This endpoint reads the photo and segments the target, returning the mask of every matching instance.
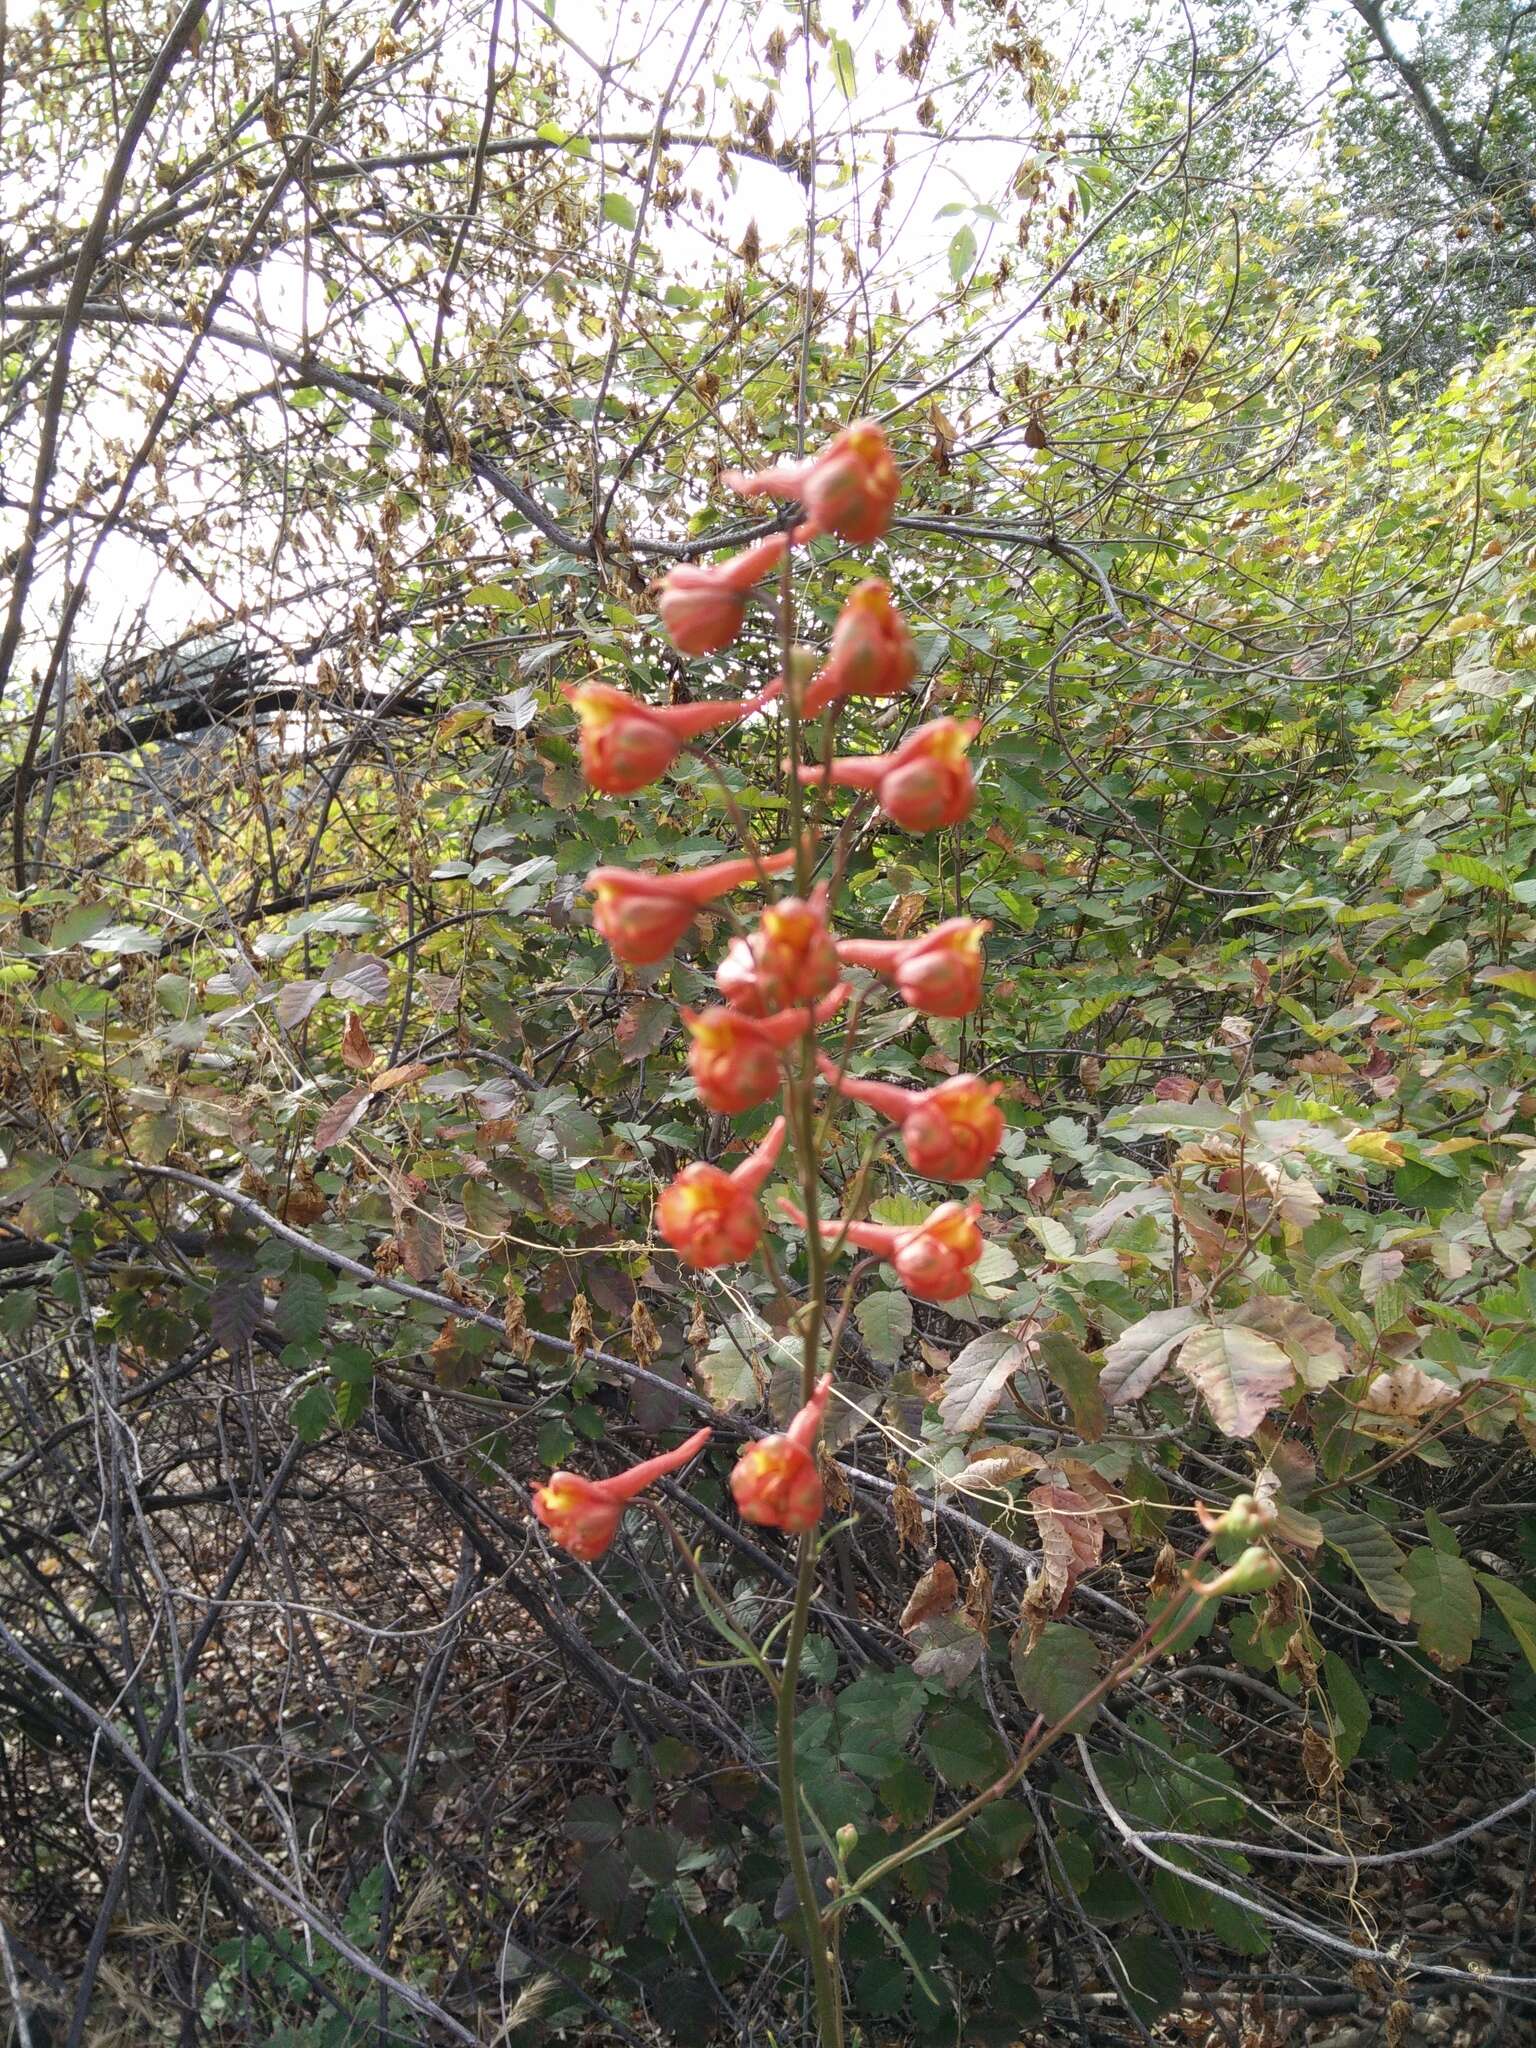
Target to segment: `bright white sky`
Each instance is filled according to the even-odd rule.
[[[992,237],[1012,234],[1010,186],[1041,124],[1012,73],[988,62],[960,69],[961,36],[947,32],[916,87],[891,62],[910,34],[895,0],[819,0],[816,17],[851,59],[852,97],[844,90],[849,68],[826,42],[815,45],[808,93],[800,0],[551,0],[548,15],[574,46],[558,46],[572,109],[594,109],[597,127],[627,132],[648,129],[671,85],[669,126],[725,136],[736,128],[735,103],[775,95],[775,138],[815,135],[823,157],[834,148],[839,164],[822,170],[815,200],[820,223],[840,214],[855,232],[866,274],[859,287],[884,306],[895,292],[907,316],[937,317],[951,291],[950,252],[957,232],[974,232],[976,260],[986,263]],[[1156,0],[1144,10],[1112,0],[1100,11],[1065,8],[1054,27],[1047,10],[1028,10],[1065,83],[1079,93],[1050,119],[1070,132],[1110,117],[1146,59],[1185,41],[1189,18],[1178,0]],[[147,602],[156,637],[170,641],[207,614],[205,593],[158,571],[154,552],[119,534],[102,549],[80,635],[80,657],[89,662]],[[804,259],[805,199],[797,179],[765,164],[739,160],[734,186],[721,179],[713,153],[699,152],[685,177],[717,200],[720,228],[733,247],[754,221],[763,241],[797,272]],[[223,317],[294,342],[304,327],[299,263],[287,256],[268,263]],[[1340,49],[1334,9],[1319,4],[1287,35],[1281,57],[1313,92],[1327,83]],[[449,44],[448,72],[464,105],[475,106],[483,90],[487,14],[477,10],[475,29]],[[693,228],[651,218],[645,231],[683,280],[704,273],[715,255]],[[866,246],[887,133],[895,136],[894,199],[887,209],[880,257]],[[260,374],[252,355],[209,343],[204,361],[239,385]],[[841,257],[823,227],[817,238],[817,281],[838,303],[844,291]],[[57,605],[64,564],[53,560],[33,587],[33,614],[42,624]],[[541,34],[532,0],[505,0],[504,50],[519,6],[524,43]],[[776,78],[765,61],[768,36],[777,26],[790,42],[788,61]],[[86,431],[135,439],[126,413],[118,422],[96,407]],[[315,287],[307,310],[309,331],[323,340],[327,308]],[[919,122],[918,105],[932,93],[938,132]],[[629,231],[612,224],[602,229],[619,253]],[[607,67],[610,81],[599,88],[590,59]],[[968,39],[984,54],[992,30]],[[308,25],[308,7],[294,7],[293,18]]]

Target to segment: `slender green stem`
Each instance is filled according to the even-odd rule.
[[[871,1866],[828,1907],[826,1919],[831,1922],[865,1894],[904,1865],[942,1845],[964,1829],[977,1814],[1016,1785],[1039,1756],[1080,1723],[1079,1718],[1160,1651],[1169,1638],[1163,1625],[1180,1611],[1169,1606],[1147,1625],[1107,1673],[1058,1722],[1047,1726],[1039,1716],[1015,1756],[1001,1776],[958,1809],[939,1820],[912,1841]],[[1182,1577],[1185,1594],[1199,1592],[1195,1571],[1215,1546],[1210,1539],[1195,1550]]]
[[[805,1847],[795,1744],[798,1678],[815,1580],[816,1558],[814,1531],[798,1538],[796,1582],[776,1704],[777,1778],[788,1865],[797,1898],[813,1980],[818,2048],[843,2048],[842,1998],[834,1945],[837,1933],[824,1921]],[[807,1224],[808,1295],[802,1321],[802,1403],[811,1398],[817,1378],[826,1295],[827,1254],[819,1227],[819,1148],[815,1106],[816,1030],[812,1021],[801,1044],[798,1070],[788,1077],[786,1101]],[[811,884],[811,852],[804,829],[804,794],[795,771],[800,749],[800,677],[795,671],[793,587],[788,550],[781,573],[779,619],[781,667],[788,742],[788,821],[796,856],[795,892],[805,898]]]
[[[798,1540],[796,1585],[778,1697],[776,1722],[778,1782],[788,1864],[798,1898],[812,1973],[819,2048],[843,2048],[841,1992],[829,1933],[823,1920],[807,1855],[799,1807],[798,1773],[795,1750],[796,1686],[815,1577],[815,1532],[805,1532]]]

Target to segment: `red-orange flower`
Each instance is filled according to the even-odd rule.
[[[657,597],[658,612],[673,643],[682,652],[699,657],[719,650],[736,640],[743,621],[747,592],[781,561],[790,544],[787,533],[771,534],[736,556],[714,565],[678,564],[663,579]]]
[[[611,796],[631,794],[649,785],[663,774],[689,739],[736,721],[761,706],[761,698],[722,700],[652,708],[610,684],[590,682],[564,688],[580,722],[580,752],[584,775],[592,788]]]
[[[657,1202],[657,1223],[662,1235],[688,1265],[706,1270],[745,1261],[755,1251],[765,1224],[756,1197],[781,1153],[787,1126],[781,1115],[755,1150],[730,1173],[702,1160],[693,1162],[676,1176]]]
[[[555,1471],[545,1483],[532,1489],[533,1512],[558,1544],[579,1560],[590,1563],[602,1555],[612,1542],[627,1504],[657,1479],[680,1469],[700,1451],[713,1433],[706,1426],[673,1450],[639,1463],[614,1476],[596,1481],[562,1470]]]
[[[980,1204],[949,1201],[935,1207],[921,1223],[908,1226],[892,1226],[860,1221],[823,1221],[819,1227],[829,1241],[843,1236],[845,1242],[874,1253],[892,1265],[906,1291],[922,1299],[939,1302],[960,1298],[971,1291],[974,1268],[986,1245],[976,1225]],[[803,1229],[807,1219],[794,1205],[781,1198],[779,1208]]]
[[[917,672],[917,655],[910,633],[901,615],[891,603],[888,585],[878,578],[861,582],[845,602],[833,632],[828,660],[808,685],[800,706],[801,715],[809,717],[851,696],[889,697],[901,694]],[[761,693],[764,704],[783,694],[782,677]]]
[[[882,428],[873,421],[859,421],[844,429],[819,453],[805,461],[749,475],[729,471],[722,480],[742,496],[768,495],[799,500],[806,515],[790,536],[797,543],[831,532],[857,545],[868,545],[886,532],[902,484]]]
[[[837,785],[873,792],[882,811],[903,830],[924,833],[961,822],[970,815],[975,795],[974,775],[966,752],[979,727],[979,720],[942,717],[918,727],[890,754],[835,758],[828,767],[800,765],[796,771],[801,782],[811,784],[828,780]]]
[[[847,940],[836,942],[839,959],[845,964],[863,966],[893,983],[905,1004],[925,1014],[955,1018],[971,1013],[980,1001],[983,973],[982,939],[991,921],[962,917],[944,921],[927,933],[905,940]]]
[[[830,1373],[819,1381],[810,1400],[795,1415],[784,1432],[758,1440],[742,1449],[729,1480],[739,1513],[749,1522],[798,1534],[813,1528],[823,1512],[823,1488],[814,1453],[814,1441],[822,1422],[832,1382]]]
[[[825,1022],[848,996],[847,986],[840,983],[812,1008],[791,1009],[760,1020],[723,1005],[713,1005],[698,1013],[683,1008],[680,1013],[692,1039],[688,1063],[700,1100],[719,1114],[738,1114],[767,1102],[777,1092],[781,1077],[781,1051],[804,1035],[811,1025]]]
[[[814,1002],[837,982],[839,967],[837,952],[826,921],[828,888],[822,883],[808,899],[788,897],[762,911],[755,930],[730,942],[715,979],[728,1004],[750,1016],[763,1018],[797,1004]]]
[[[583,886],[596,895],[592,923],[609,944],[615,958],[630,966],[649,965],[665,958],[689,927],[701,906],[727,892],[758,880],[762,874],[781,874],[794,865],[795,854],[790,850],[757,861],[746,859],[724,861],[690,871],[651,874],[608,865],[591,870]]]
[[[995,1157],[1005,1129],[1005,1120],[995,1104],[1002,1084],[986,1084],[973,1075],[957,1075],[927,1090],[909,1090],[887,1083],[840,1074],[836,1064],[822,1055],[817,1062],[825,1078],[847,1097],[864,1102],[899,1126],[903,1148],[914,1170],[926,1176],[964,1181],[978,1177]]]

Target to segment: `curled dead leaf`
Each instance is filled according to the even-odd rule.
[[[340,1053],[344,1064],[356,1072],[369,1072],[377,1056],[359,1016],[354,1009],[346,1013],[340,1045]]]
[[[921,1623],[951,1611],[959,1602],[959,1585],[953,1568],[942,1559],[935,1562],[919,1579],[900,1616],[899,1626],[904,1634],[908,1634]]]
[[[407,1085],[421,1078],[431,1071],[427,1062],[411,1062],[387,1069],[375,1077],[370,1085],[370,1092],[375,1095]]]
[[[1065,1604],[1077,1579],[1101,1560],[1105,1529],[1089,1502],[1073,1489],[1051,1485],[1033,1488],[1028,1496],[1040,1533],[1044,1579],[1056,1612]]]

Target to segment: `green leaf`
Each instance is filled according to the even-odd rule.
[[[676,1874],[679,1854],[679,1840],[670,1829],[644,1824],[627,1829],[622,1846],[641,1873],[655,1884],[668,1884]]]
[[[1531,1667],[1536,1671],[1536,1602],[1522,1591],[1492,1573],[1479,1572],[1475,1575],[1478,1582],[1494,1603]]]
[[[1464,1560],[1427,1546],[1410,1553],[1402,1572],[1412,1590],[1412,1619],[1422,1646],[1441,1669],[1453,1670],[1468,1662],[1481,1624],[1481,1603],[1473,1570]]]
[[[1002,1799],[982,1809],[971,1822],[964,1837],[964,1846],[983,1867],[997,1874],[1013,1863],[1034,1834],[1034,1821],[1028,1808],[1020,1800]]]
[[[307,1343],[319,1337],[324,1330],[329,1303],[324,1285],[311,1274],[300,1272],[286,1281],[276,1306],[275,1319],[279,1330],[290,1342]]]
[[[833,33],[830,39],[830,54],[834,78],[846,99],[852,100],[856,90],[854,56],[850,43],[844,38]]]
[[[603,1925],[610,1928],[618,1921],[628,1898],[630,1878],[628,1865],[611,1850],[601,1849],[583,1856],[577,1880],[577,1894],[583,1909]]]
[[[1106,1405],[1099,1384],[1098,1368],[1083,1350],[1064,1332],[1052,1331],[1045,1334],[1039,1342],[1037,1355],[1046,1372],[1067,1399],[1075,1427],[1084,1441],[1095,1442],[1103,1435],[1107,1418]]]
[[[986,1650],[986,1639],[966,1613],[962,1611],[918,1623],[910,1632],[910,1639],[917,1652],[913,1665],[914,1673],[922,1678],[936,1680],[948,1691],[955,1691],[981,1662]]]
[[[604,219],[625,229],[633,229],[637,220],[636,210],[632,201],[624,193],[610,192],[603,197],[602,210]]]
[[[974,230],[968,223],[959,229],[949,244],[948,261],[951,278],[956,285],[964,283],[976,258],[977,250],[977,238]]]
[[[333,1395],[336,1418],[343,1428],[350,1427],[361,1418],[368,1408],[371,1381],[346,1379],[333,1384]]]
[[[987,1718],[977,1708],[955,1703],[928,1719],[921,1739],[926,1753],[946,1785],[953,1789],[979,1789],[1003,1772],[1007,1759],[1003,1746]]]
[[[864,1297],[855,1307],[855,1320],[865,1343],[872,1356],[881,1363],[894,1364],[900,1360],[913,1327],[913,1311],[911,1299],[903,1291],[883,1290]]]
[[[335,1418],[335,1408],[332,1390],[325,1382],[317,1382],[305,1390],[295,1401],[290,1410],[290,1422],[303,1441],[311,1444],[319,1441]]]
[[[1173,1953],[1167,1941],[1157,1935],[1139,1934],[1122,1938],[1114,1944],[1115,1954],[1125,1980],[1121,1993],[1126,2004],[1146,2023],[1177,2004],[1183,1990],[1183,1979]]]
[[[114,912],[103,903],[74,909],[66,913],[55,922],[48,940],[50,950],[62,951],[76,945],[82,945],[112,924]]]
[[[573,1798],[566,1807],[562,1821],[563,1832],[573,1841],[590,1846],[601,1846],[615,1841],[621,1830],[621,1815],[613,1801],[597,1793],[584,1793]]]
[[[1072,1714],[1074,1727],[1080,1731],[1090,1723],[1096,1708],[1078,1717],[1072,1712],[1100,1679],[1098,1650],[1092,1637],[1085,1631],[1068,1624],[1048,1622],[1032,1648],[1022,1649],[1023,1637],[1015,1641],[1012,1654],[1012,1669],[1021,1695],[1027,1706],[1053,1726],[1063,1723]]]
[[[747,1332],[737,1328],[717,1332],[698,1361],[697,1370],[711,1401],[716,1407],[727,1408],[756,1405],[762,1398],[763,1390],[753,1364],[754,1352],[761,1353],[762,1344],[755,1344]],[[740,1320],[732,1318],[733,1327]]]
[[[880,1803],[891,1816],[904,1826],[917,1827],[925,1823],[931,1810],[935,1792],[934,1781],[915,1762],[905,1759],[880,1779],[878,1788]]]
[[[899,2013],[905,2004],[908,1981],[907,1967],[898,1955],[885,1955],[864,1966],[854,1979],[853,2002],[857,2011],[863,2016],[877,2020],[890,2019]]]
[[[1396,1620],[1407,1624],[1412,1614],[1413,1588],[1402,1572],[1403,1554],[1379,1520],[1364,1514],[1327,1509],[1317,1514],[1328,1545],[1344,1558],[1373,1602]]]
[[[1370,1723],[1370,1712],[1368,1700],[1348,1664],[1335,1652],[1329,1651],[1323,1660],[1322,1673],[1329,1706],[1333,1717],[1332,1733],[1335,1750],[1341,1765],[1347,1768],[1357,1755]]]
[[[1495,986],[1536,1001],[1536,970],[1511,968],[1489,968],[1479,972],[1475,978],[1478,983]]]
[[[1502,870],[1486,859],[1466,853],[1438,852],[1431,857],[1429,865],[1444,874],[1499,893],[1507,893],[1508,881]]]
[[[93,933],[81,942],[87,951],[115,956],[157,954],[162,948],[164,942],[162,936],[137,925],[110,925]]]
[[[13,1338],[25,1336],[35,1321],[38,1308],[38,1294],[36,1289],[24,1288],[0,1295],[0,1333]]]
[[[974,1291],[995,1290],[1018,1272],[1018,1260],[1010,1248],[996,1239],[988,1239],[973,1271],[972,1279]]]

